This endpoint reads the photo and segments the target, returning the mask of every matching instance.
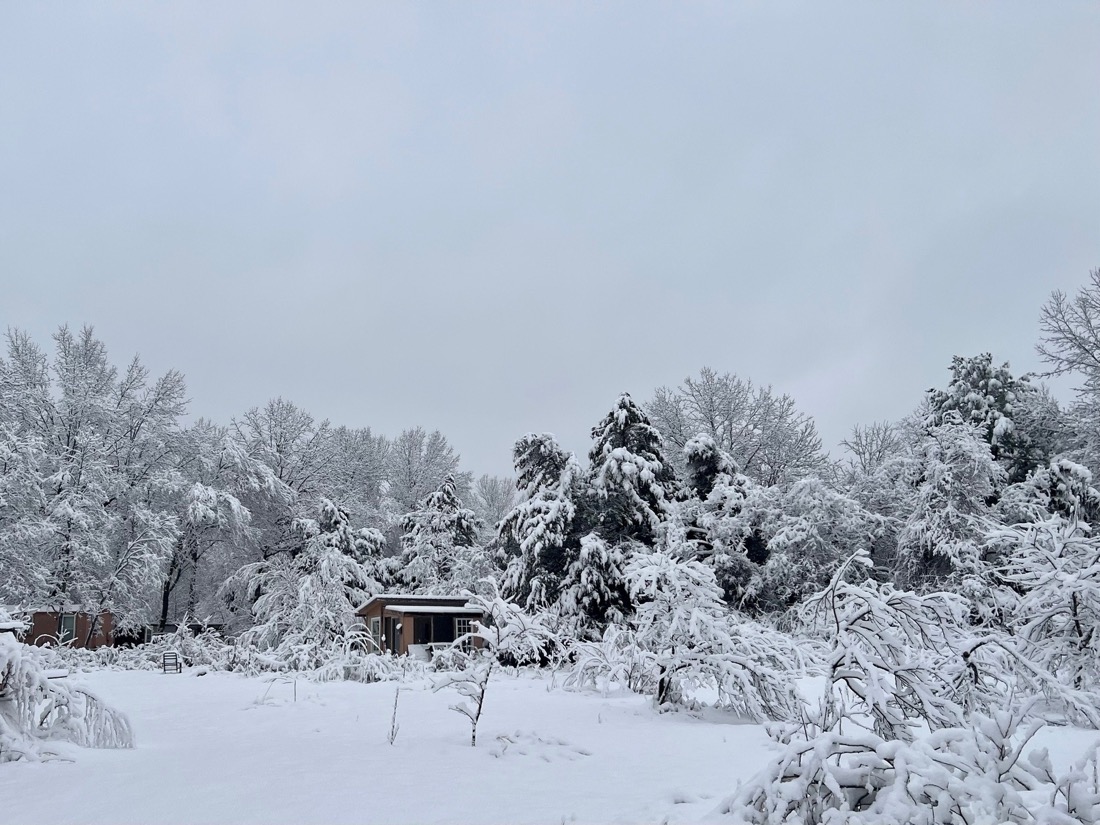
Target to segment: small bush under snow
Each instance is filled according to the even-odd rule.
[[[104,703],[90,691],[62,680],[48,678],[46,654],[36,649],[22,644],[7,634],[0,634],[0,762],[27,760],[32,761],[51,756],[50,742],[63,741],[94,748],[130,748],[134,743],[130,724],[125,716]]]

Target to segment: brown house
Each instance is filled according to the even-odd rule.
[[[373,650],[401,655],[427,656],[435,648],[447,647],[457,639],[473,630],[473,622],[484,621],[483,611],[475,605],[471,605],[465,596],[445,596],[382,594],[369,599],[356,613],[364,620],[373,643]]]
[[[27,627],[20,635],[23,642],[36,646],[66,644],[76,648],[96,648],[114,645],[114,622],[112,613],[105,611],[96,616],[75,605],[65,605],[61,610],[54,607],[36,607],[10,610],[11,615],[22,622]]]

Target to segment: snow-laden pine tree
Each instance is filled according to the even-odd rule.
[[[365,643],[365,631],[354,611],[369,597],[381,591],[380,585],[371,575],[370,565],[382,547],[382,537],[376,530],[351,530],[345,513],[329,501],[322,500],[318,520],[300,519],[294,527],[301,540],[295,553],[287,553],[242,567],[227,586],[241,588],[250,602],[255,625],[241,636],[241,644],[272,653],[283,664],[292,669],[311,669],[321,666],[349,645]]]
[[[1020,481],[1048,457],[1039,453],[1029,434],[1021,430],[1016,421],[1018,405],[1037,390],[1026,377],[1013,377],[1008,362],[995,367],[990,352],[968,358],[955,355],[951,366],[952,378],[946,389],[932,389],[928,391],[931,426],[943,425],[955,413],[964,423],[976,426],[989,445],[993,456],[1004,465],[1011,481]]]
[[[732,468],[732,461],[723,453],[707,458],[727,466],[727,470],[694,484],[695,497],[689,495],[680,503],[674,521],[684,526],[686,537],[696,556],[713,568],[726,600],[733,605],[744,606],[750,584],[768,558],[768,549],[765,520],[772,509],[770,502],[782,493],[780,488],[763,487]],[[710,452],[703,440],[702,445],[704,455]],[[697,497],[705,491],[705,495],[701,500]]]
[[[1049,466],[1035,471],[1025,480],[1005,488],[996,506],[996,515],[1007,524],[1042,521],[1052,514],[1057,514],[1067,519],[1093,523],[1100,512],[1100,492],[1093,485],[1093,475],[1086,467],[1064,458],[1052,460]]]
[[[623,624],[631,609],[629,589],[625,576],[625,567],[635,548],[640,546],[623,542],[611,544],[595,533],[590,533],[581,538],[579,552],[563,578],[557,608],[577,638],[598,638],[609,624]]]
[[[676,490],[676,476],[664,455],[661,435],[627,393],[619,397],[614,407],[592,430],[593,444],[589,453],[588,486],[593,505],[596,530],[608,543],[635,541],[647,546],[653,546],[661,526],[670,513]]]
[[[463,506],[457,490],[455,476],[448,473],[438,489],[428,495],[416,511],[408,514],[403,521],[401,582],[407,587],[420,592],[436,592],[452,590],[455,586],[455,575],[457,568],[469,560],[470,555],[482,552],[476,544],[481,524],[473,511]]]
[[[920,473],[913,509],[899,533],[895,577],[903,586],[915,588],[958,586],[962,579],[981,574],[980,536],[983,520],[988,518],[995,495],[1004,485],[1005,471],[994,459],[989,446],[976,426],[961,421],[956,413],[950,413],[943,424],[930,428],[918,446],[916,458]]]
[[[513,454],[519,500],[501,521],[499,531],[503,540],[514,545],[516,551],[509,561],[503,581],[503,590],[512,598],[521,600],[530,605],[555,603],[561,592],[562,580],[579,549],[574,534],[574,487],[579,475],[579,468],[573,454],[562,449],[549,433],[525,435],[515,443]]]
[[[736,463],[729,454],[719,448],[714,439],[710,435],[700,434],[688,440],[683,449],[683,459],[684,469],[683,490],[691,496],[705,501],[719,482],[729,480],[740,472]]]

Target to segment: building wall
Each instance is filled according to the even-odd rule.
[[[72,646],[76,648],[95,648],[113,645],[113,616],[105,611],[96,623],[96,630],[89,643],[85,645],[93,616],[87,613],[76,613],[74,636]],[[59,630],[59,612],[37,611],[32,614],[30,622],[31,626],[22,639],[27,643],[34,645],[56,644]]]

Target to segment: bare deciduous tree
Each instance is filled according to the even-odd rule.
[[[718,447],[734,458],[743,473],[767,485],[781,484],[824,471],[828,464],[813,419],[796,409],[792,396],[776,393],[769,387],[760,387],[731,373],[719,374],[711,368],[703,368],[697,377],[689,377],[677,388],[660,387],[645,408],[651,422],[657,427],[669,448],[670,458],[679,462],[684,447],[691,438],[703,434],[713,438]]]

